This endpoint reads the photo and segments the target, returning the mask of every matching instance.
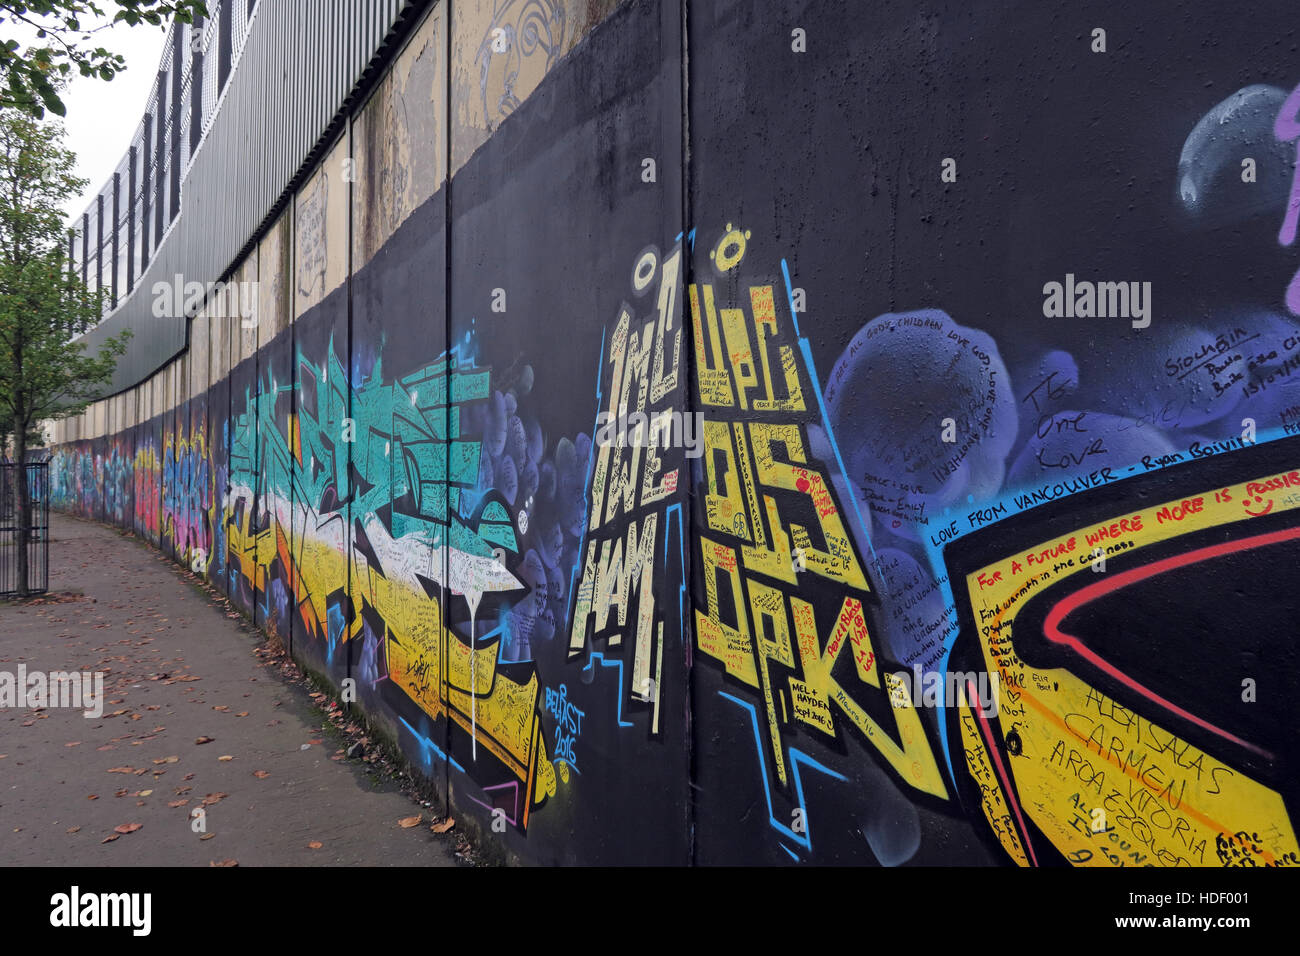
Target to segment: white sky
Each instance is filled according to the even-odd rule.
[[[104,47],[124,57],[127,67],[110,81],[81,77],[74,67],[70,86],[60,95],[66,107],[65,126],[67,133],[64,145],[77,154],[77,176],[90,180],[84,193],[66,204],[65,211],[69,218],[79,217],[112,175],[129,146],[146,107],[164,47],[166,28],[142,24],[133,27],[119,23],[93,34],[87,41],[77,44],[82,48]],[[35,39],[35,32],[21,24],[16,26],[6,21],[0,31],[5,39],[14,38],[25,47]],[[111,15],[103,21],[91,22],[91,27],[108,20],[117,8],[110,3],[102,5]]]

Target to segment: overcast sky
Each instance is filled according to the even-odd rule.
[[[77,154],[77,175],[90,180],[84,193],[66,204],[65,211],[69,218],[79,217],[113,173],[128,148],[145,108],[163,52],[166,28],[143,24],[133,27],[119,23],[93,34],[89,41],[78,44],[82,48],[102,46],[124,57],[127,67],[110,81],[81,77],[74,67],[70,87],[61,95],[66,107],[66,146]],[[35,32],[5,21],[3,28],[4,39],[13,38],[25,47],[35,39]],[[104,4],[111,13],[117,10],[113,4]]]

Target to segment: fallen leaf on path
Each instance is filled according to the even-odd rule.
[[[87,799],[94,800],[99,799],[98,795],[94,794],[90,794],[92,795],[88,795]]]
[[[101,844],[111,842],[116,840],[120,838],[120,834],[112,834],[105,838],[106,839],[101,840]]]
[[[210,861],[210,867],[236,867],[239,865],[237,860],[231,859],[219,861]]]
[[[67,829],[66,833],[75,833],[77,832],[82,828],[79,826],[74,826]]]
[[[217,834],[213,833],[207,833],[200,837],[201,840],[207,840],[212,838]]]
[[[180,799],[182,800],[171,801],[167,803],[168,807],[174,808],[184,806],[190,801],[187,799]]]
[[[121,834],[127,834],[132,833],[142,828],[143,824],[137,823],[129,823],[116,826],[114,829],[115,832]]]
[[[139,791],[138,796],[148,796],[153,793],[153,789],[148,789]]]
[[[263,779],[270,776],[270,772],[263,770],[258,770],[253,772],[254,776],[260,779]]]
[[[113,773],[135,773],[137,769],[130,767],[117,767],[115,768],[111,768],[106,772]]]
[[[223,755],[218,758],[219,761],[224,762],[228,762],[233,760],[235,758],[231,755]]]
[[[70,742],[65,744],[65,747],[69,748],[78,746],[82,743],[79,741]]]
[[[400,827],[405,828],[412,828],[419,825],[422,821],[422,815],[410,816],[412,817],[403,818],[398,821]]]
[[[244,717],[249,716],[249,712],[245,711],[244,712],[240,712],[235,715],[238,717]]]
[[[308,848],[314,849],[318,849],[322,848],[323,844],[318,841],[313,841],[308,844]]]
[[[196,745],[200,745],[210,743],[215,739],[208,736],[200,736],[195,741]]]
[[[214,805],[229,794],[222,792],[212,793],[204,797],[201,805],[206,807],[207,806]]]
[[[155,765],[175,763],[179,761],[179,756],[169,756],[164,758],[154,759],[153,762]]]
[[[446,833],[454,826],[455,822],[454,818],[449,817],[441,823],[437,823],[431,826],[431,831],[438,833]]]
[[[215,705],[211,708],[215,711],[224,712],[229,711],[229,707],[224,705]]]

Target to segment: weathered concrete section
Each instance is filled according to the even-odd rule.
[[[0,708],[0,864],[195,866],[233,859],[241,865],[454,865],[451,838],[430,833],[426,809],[422,826],[403,829],[397,821],[422,813],[397,787],[366,773],[358,760],[332,759],[340,746],[301,687],[285,684],[256,652],[259,637],[239,619],[233,619],[161,554],[108,528],[57,514],[52,517],[51,585],[69,599],[26,605],[0,604],[0,673],[92,670],[105,674],[102,718],[89,720],[79,708]],[[191,813],[206,801],[206,839],[193,829]],[[143,824],[131,833],[115,834],[116,826]]]

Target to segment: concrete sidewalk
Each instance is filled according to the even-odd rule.
[[[454,865],[454,834],[432,834],[430,813],[357,760],[334,759],[340,744],[302,686],[285,682],[254,653],[261,639],[242,618],[234,619],[186,574],[143,543],[93,523],[52,514],[51,594],[44,603],[0,604],[0,672],[90,670],[105,673],[103,717],[89,720],[79,708],[0,708],[0,865],[205,865],[230,859],[246,865]],[[191,811],[204,804],[206,834],[192,830]],[[397,821],[422,814],[422,825],[402,829]]]

